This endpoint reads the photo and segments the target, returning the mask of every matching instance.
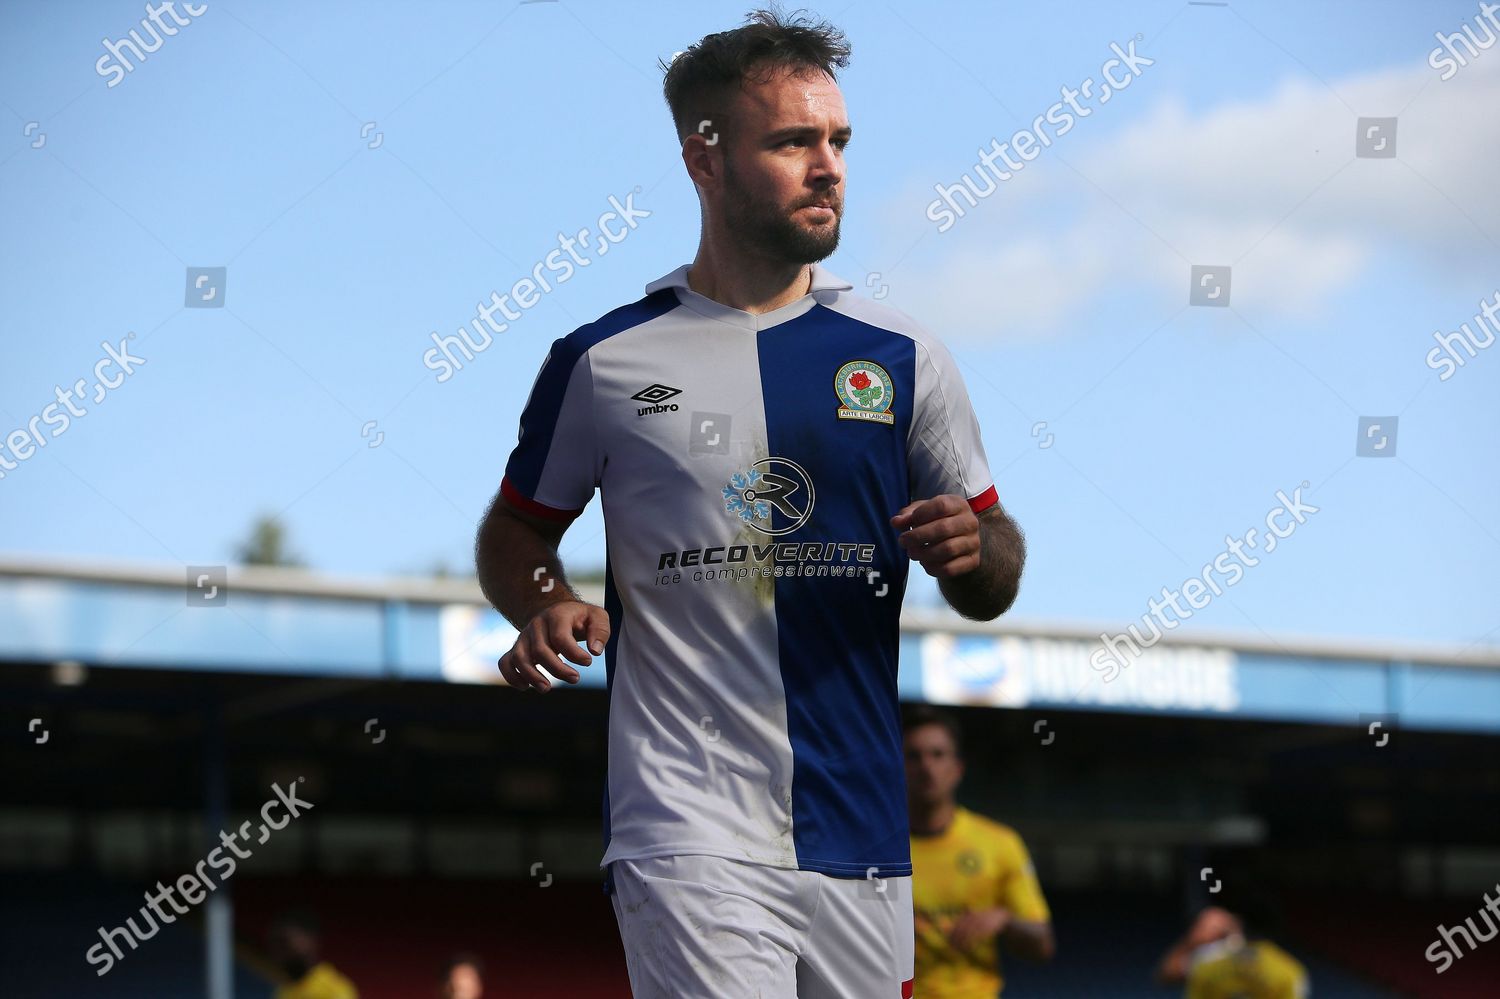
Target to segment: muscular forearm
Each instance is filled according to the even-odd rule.
[[[519,630],[540,611],[555,603],[581,599],[568,583],[556,549],[557,536],[552,538],[498,508],[498,504],[487,515],[478,533],[475,554],[477,576],[481,590],[494,607]]]
[[[997,504],[980,516],[981,565],[962,575],[939,580],[940,590],[947,601],[960,615],[977,620],[990,620],[1003,614],[1013,603],[1018,593],[1025,555],[1024,538],[1018,526]]]

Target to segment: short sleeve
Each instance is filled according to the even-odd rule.
[[[500,488],[505,499],[526,513],[563,522],[570,521],[585,509],[599,483],[602,465],[593,413],[593,379],[588,351],[566,336],[554,342],[537,375],[520,417],[518,441],[508,460]]]
[[[942,494],[964,495],[973,511],[978,513],[999,501],[981,440],[979,424],[957,365],[945,345],[931,336],[916,340],[915,383],[912,423],[908,443],[911,499],[925,499]]]
[[[1001,866],[1005,873],[1001,889],[1000,904],[1012,912],[1017,918],[1028,921],[1050,921],[1050,913],[1028,852],[1019,836],[1013,834],[1006,837],[1001,846]]]

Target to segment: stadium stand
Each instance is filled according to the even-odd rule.
[[[513,635],[466,583],[404,580],[335,580],[283,570],[230,572],[227,604],[194,606],[204,593],[180,569],[0,562],[0,945],[6,996],[200,996],[208,970],[224,960],[238,997],[270,995],[264,929],[285,908],[311,909],[322,919],[325,954],[372,999],[431,995],[445,959],[462,950],[483,958],[497,995],[625,996],[624,958],[597,872],[607,696],[596,671],[578,688],[527,699],[492,683],[492,665]],[[1008,623],[1000,630],[912,613],[903,637],[902,696],[948,705],[962,716],[969,768],[960,799],[1023,832],[1056,916],[1058,958],[1045,968],[1009,961],[1007,996],[1170,996],[1150,981],[1153,964],[1207,897],[1199,870],[1241,871],[1250,856],[1283,903],[1286,947],[1310,968],[1314,996],[1480,996],[1499,977],[1500,943],[1482,945],[1439,977],[1423,955],[1438,926],[1472,917],[1500,877],[1500,791],[1493,762],[1500,723],[1500,669],[1449,649],[1393,649],[1225,638],[1173,644],[1097,696],[1072,699],[1085,629]],[[216,939],[201,908],[164,929],[99,979],[84,958],[100,926],[116,926],[138,910],[145,887],[192,870],[220,833],[254,816],[275,783],[297,781],[312,810],[268,837],[231,877],[233,948]]]

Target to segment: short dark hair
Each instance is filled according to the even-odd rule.
[[[851,50],[842,32],[828,23],[803,16],[804,10],[784,15],[774,6],[748,13],[745,27],[709,34],[676,57],[671,63],[659,63],[664,72],[663,91],[680,141],[695,131],[702,120],[723,120],[730,94],[748,78],[764,79],[781,70],[805,72],[817,69],[836,79],[835,70],[848,66]]]
[[[962,737],[961,728],[955,716],[926,704],[916,704],[904,708],[902,714],[902,733],[904,737],[914,729],[928,725],[938,725],[948,732],[953,742],[956,754],[962,758]]]

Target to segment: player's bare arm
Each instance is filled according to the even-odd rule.
[[[1051,960],[1055,951],[1055,940],[1050,922],[1042,920],[1021,920],[1007,915],[1006,925],[1002,929],[999,936],[1007,951],[1036,962],[1046,962]]]
[[[1015,521],[996,503],[976,516],[963,496],[946,494],[908,504],[891,519],[891,525],[902,531],[900,542],[910,558],[921,563],[926,572],[938,579],[942,595],[958,613],[974,620],[991,620],[1008,610],[1017,596],[1025,557],[1024,536]]]
[[[1209,906],[1201,910],[1187,933],[1174,944],[1160,960],[1155,973],[1155,980],[1161,985],[1179,985],[1186,981],[1192,952],[1200,947],[1241,931],[1239,920],[1224,908],[1217,906]]]
[[[949,939],[958,949],[967,949],[984,938],[998,937],[1009,952],[1030,960],[1040,962],[1050,961],[1055,951],[1055,941],[1050,922],[1043,920],[1024,920],[1016,918],[1006,907],[996,907],[965,913],[955,920],[949,932]]]
[[[509,684],[523,690],[549,691],[551,685],[538,666],[567,683],[578,683],[580,673],[568,662],[589,666],[594,655],[602,654],[610,633],[607,611],[583,601],[567,582],[556,548],[568,524],[547,520],[518,510],[497,494],[480,526],[476,540],[475,557],[478,582],[487,599],[520,631],[516,644],[499,661],[500,672]],[[579,641],[586,641],[589,652],[579,647]],[[557,581],[549,586],[542,580]]]

